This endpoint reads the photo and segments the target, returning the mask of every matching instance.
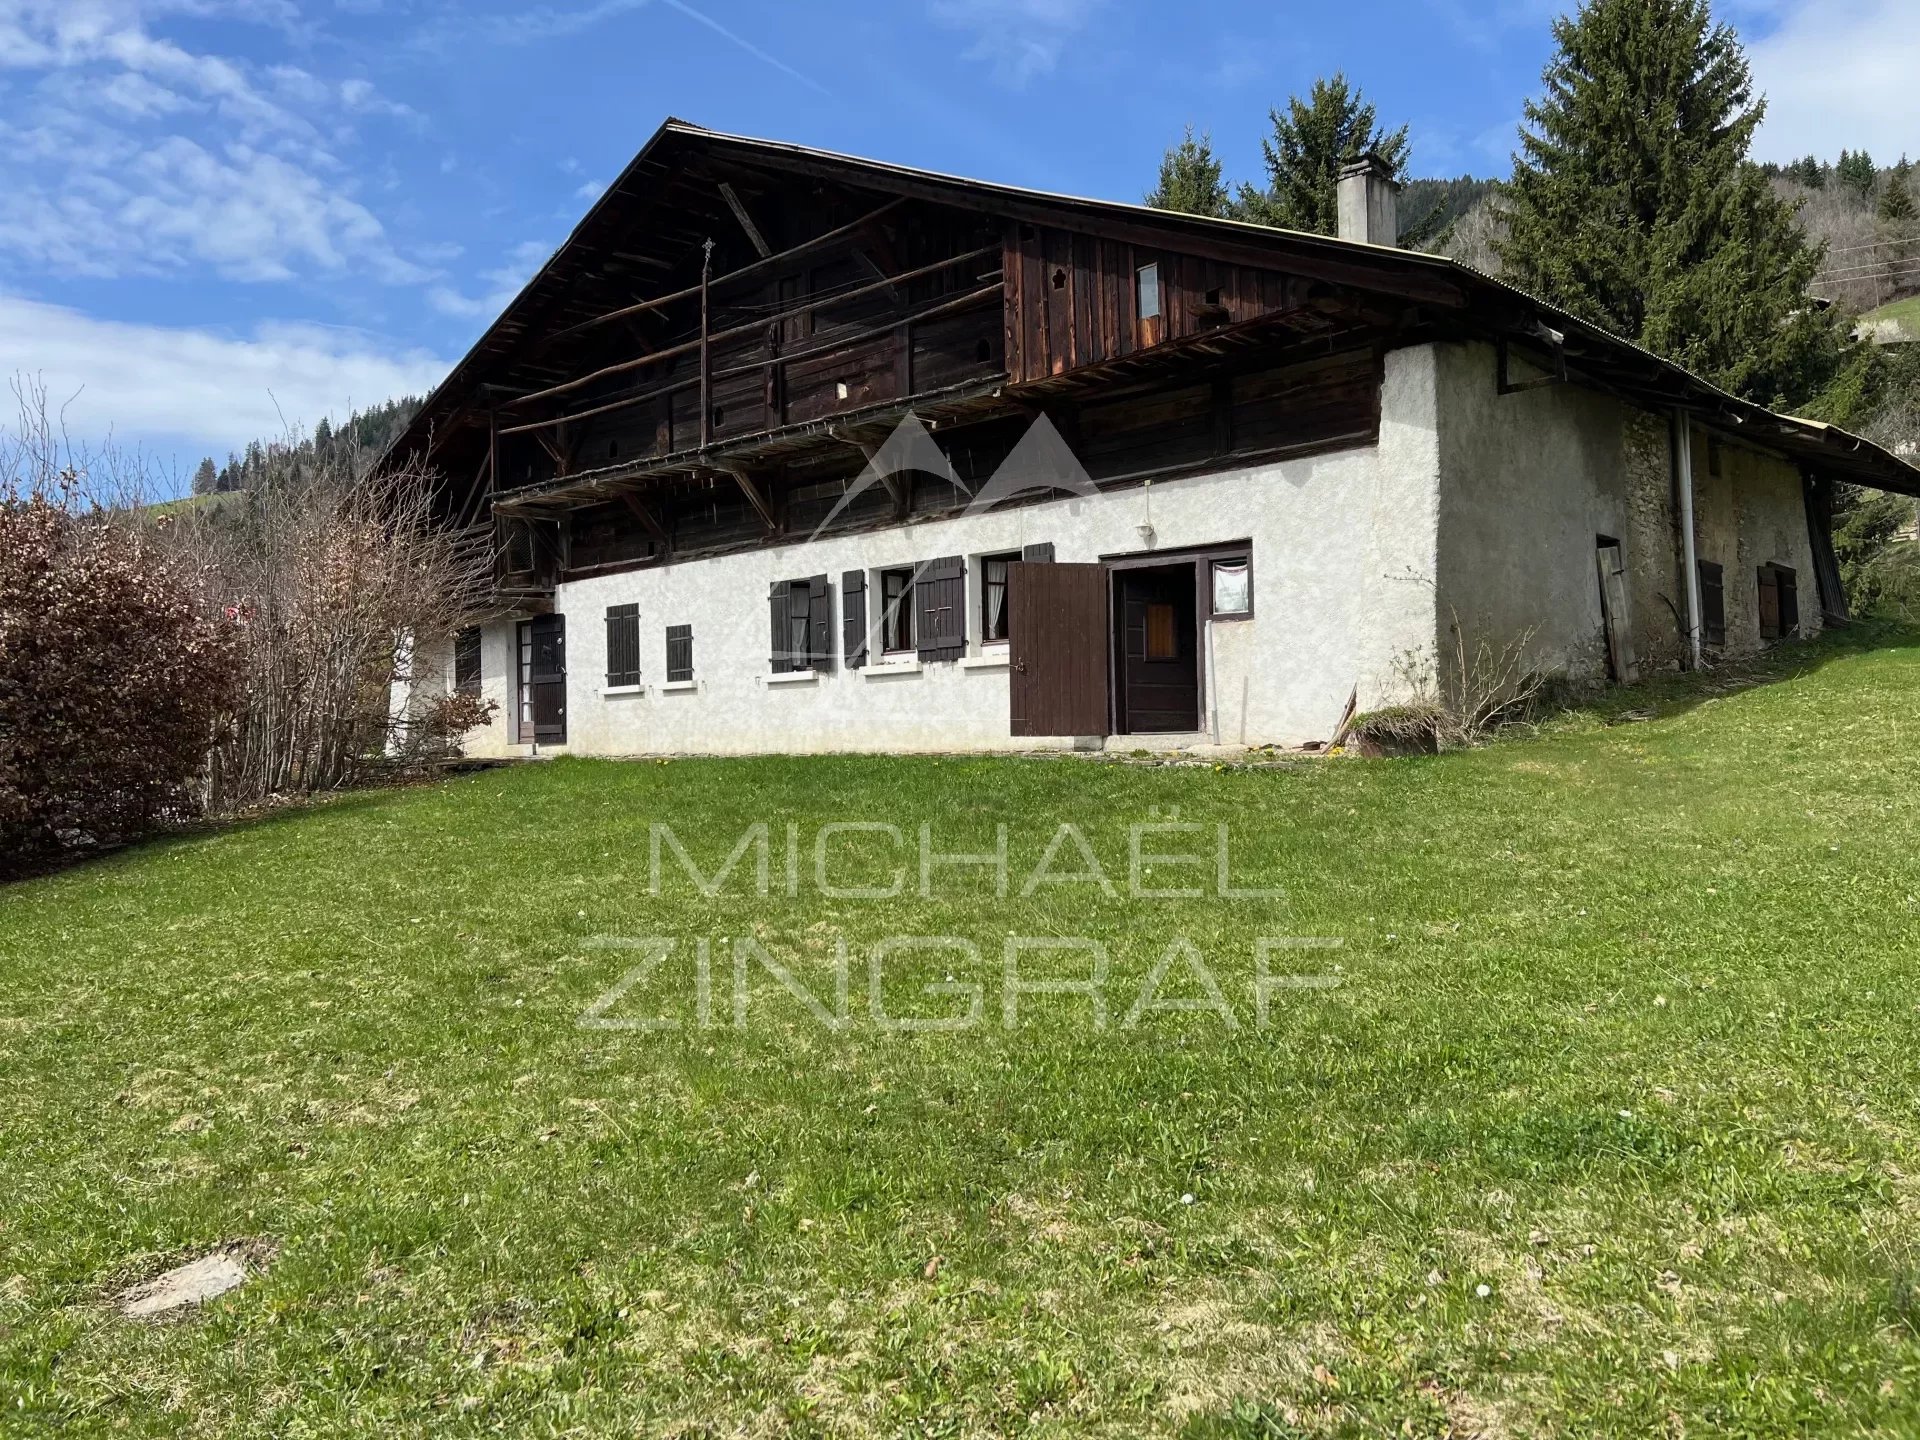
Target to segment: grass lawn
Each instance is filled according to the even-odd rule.
[[[1920,339],[1920,296],[1913,296],[1881,307],[1862,315],[1862,321],[1866,323],[1885,321],[1897,321],[1910,338]]]
[[[1920,1431],[1920,637],[1893,635],[1877,651],[1807,648],[1778,659],[1779,684],[1616,698],[1660,712],[1642,724],[1570,719],[1540,737],[1442,758],[1212,771],[1037,760],[844,759],[549,764],[372,795],[158,844],[0,894],[0,1433],[909,1435],[1910,1435]],[[173,1325],[121,1321],[109,1298],[130,1282],[234,1240],[277,1248],[247,1285]],[[1128,897],[1128,826],[1175,815],[1201,835],[1146,835],[1143,851],[1213,853],[1216,825],[1230,825],[1233,886],[1286,888],[1286,899]],[[1104,1030],[1087,994],[1017,995],[1019,1028],[1004,1028],[1006,936],[1087,936],[1109,948]],[[823,824],[892,822],[908,837],[902,897],[826,897],[811,872]],[[829,1029],[753,957],[744,1026],[733,1027],[733,944],[745,936],[831,1008],[836,937],[853,947],[847,1026]],[[706,898],[664,847],[659,894],[651,894],[649,827],[659,822],[710,872],[753,824],[770,826],[769,894],[757,894],[752,853]],[[887,955],[879,1009],[896,1017],[982,1016],[966,1030],[885,1029],[875,1014],[867,951],[888,935],[951,936],[978,949]],[[598,936],[672,937],[676,950],[600,1014],[610,1020],[675,1019],[678,1030],[582,1028],[579,1018],[647,953],[604,947]],[[1338,977],[1338,988],[1275,989],[1263,1029],[1252,998],[1258,937],[1338,937],[1343,948],[1277,952],[1273,969]],[[885,834],[830,836],[833,885],[887,888],[896,860]],[[1009,896],[986,869],[935,869],[930,900],[916,896],[918,825],[941,851],[986,851],[1008,825]],[[1197,954],[1229,1008],[1131,1011],[1151,969],[1183,937],[1155,998],[1206,1001]],[[1071,840],[1021,896],[1060,824],[1072,824],[1117,893],[1104,894]],[[1087,976],[1087,953],[1025,954],[1025,976]],[[1148,886],[1215,885],[1214,860],[1194,868],[1152,862]],[[713,958],[709,1024],[701,1024],[693,950],[703,937]],[[787,895],[787,826],[800,827],[799,895]]]

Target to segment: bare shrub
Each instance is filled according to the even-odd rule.
[[[238,689],[236,630],[209,605],[205,572],[155,528],[87,498],[95,472],[52,434],[41,393],[30,387],[15,387],[22,402],[19,427],[0,435],[0,872],[17,871],[57,855],[117,843],[194,812],[204,798],[197,781]]]
[[[1532,721],[1556,678],[1535,668],[1529,654],[1536,630],[1530,628],[1506,643],[1471,638],[1450,606],[1449,640],[1437,649],[1404,652],[1393,666],[1403,702],[1358,716],[1352,730],[1362,749],[1380,753],[1430,753],[1465,748],[1480,743],[1503,726]]]
[[[485,706],[445,704],[394,709],[390,699],[398,662],[415,644],[439,644],[465,622],[485,561],[460,545],[433,514],[434,476],[410,468],[358,476],[341,461],[303,470],[272,469],[237,503],[193,517],[189,544],[203,559],[239,632],[245,684],[231,725],[211,752],[208,799],[217,810],[243,807],[280,793],[308,793],[357,783],[390,767],[392,757],[430,758],[490,715]]]

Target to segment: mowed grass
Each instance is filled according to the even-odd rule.
[[[1541,737],[1435,759],[1212,771],[1060,760],[804,759],[549,764],[371,795],[143,848],[0,893],[0,1432],[194,1435],[1780,1435],[1920,1432],[1920,638],[1892,635],[1874,652],[1829,647],[1781,655],[1770,685],[1614,699],[1661,712],[1645,723],[1569,720]],[[251,1282],[179,1324],[121,1321],[109,1301],[122,1286],[221,1243],[278,1247]],[[1233,886],[1285,886],[1286,899],[1128,898],[1129,825],[1178,817],[1201,834],[1144,836],[1142,850],[1213,854],[1216,825],[1230,825]],[[1087,936],[1109,948],[1104,1030],[1085,995],[1019,996],[1018,1029],[1004,1027],[1006,936]],[[888,822],[907,836],[905,894],[888,900],[822,896],[812,866],[823,824]],[[847,1026],[829,1029],[754,960],[743,1026],[734,1027],[732,943],[746,936],[832,1009],[835,940],[852,950]],[[748,857],[708,899],[665,850],[659,895],[650,894],[650,826],[664,823],[708,872],[758,823],[771,837],[767,896]],[[674,938],[677,950],[603,1014],[681,1022],[676,1030],[583,1029],[578,1020],[644,954],[601,947],[604,935]],[[884,958],[880,1013],[924,1018],[982,1012],[967,1030],[887,1030],[875,1015],[868,951],[888,935],[953,937],[977,947]],[[1273,970],[1338,977],[1338,988],[1274,990],[1263,1029],[1253,999],[1259,937],[1337,937],[1342,948],[1275,951]],[[897,862],[883,833],[831,839],[831,882],[885,888]],[[983,869],[937,869],[918,897],[920,824],[940,851],[986,852],[1009,826],[1010,895]],[[1156,961],[1185,938],[1157,998],[1206,999],[1198,955],[1230,1009],[1130,1011]],[[1117,893],[1104,895],[1071,841],[1030,896],[1020,894],[1061,824],[1075,825]],[[1086,954],[1025,955],[1026,975],[1086,976]],[[1146,885],[1215,884],[1205,866],[1153,864]],[[712,957],[710,1024],[701,1024],[693,956],[702,937]],[[788,895],[786,827],[800,835],[799,895]]]
[[[1920,338],[1920,296],[1913,296],[1880,307],[1861,316],[1863,323],[1874,323],[1886,321],[1897,322],[1910,338]]]

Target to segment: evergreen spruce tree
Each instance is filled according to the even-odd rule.
[[[1880,220],[1892,226],[1909,227],[1916,216],[1916,205],[1911,188],[1912,165],[1903,154],[1900,163],[1894,167],[1877,209]]]
[[[1707,0],[1587,0],[1576,16],[1554,22],[1558,50],[1544,74],[1545,95],[1528,103],[1512,180],[1503,186],[1500,207],[1508,231],[1498,245],[1508,279],[1575,314],[1662,354],[1736,393],[1765,403],[1800,403],[1826,382],[1845,343],[1836,323],[1807,303],[1807,289],[1823,258],[1800,233],[1792,206],[1778,198],[1747,153],[1765,106],[1753,96],[1747,62],[1731,28],[1714,24]]]
[[[199,464],[194,473],[191,484],[191,493],[195,495],[206,495],[214,492],[217,486],[218,470],[211,457],[205,457]]]
[[[1869,153],[1865,151],[1851,152],[1844,150],[1835,171],[1836,179],[1840,185],[1861,200],[1870,200],[1878,183],[1878,171]]]
[[[1788,170],[1789,177],[1806,188],[1817,190],[1824,189],[1826,177],[1825,170],[1820,161],[1814,155],[1809,155],[1794,163]]]
[[[1230,199],[1228,190],[1222,179],[1222,167],[1212,148],[1210,134],[1197,138],[1189,125],[1182,141],[1164,152],[1156,188],[1145,197],[1145,203],[1154,208],[1218,218],[1227,216]]]
[[[1396,180],[1405,180],[1410,151],[1407,126],[1388,133],[1378,127],[1375,108],[1339,73],[1330,80],[1316,80],[1306,101],[1292,96],[1285,111],[1269,111],[1273,134],[1262,143],[1269,183],[1264,191],[1243,183],[1233,209],[1234,217],[1265,224],[1329,235],[1337,233],[1337,185],[1339,168],[1352,157],[1368,151],[1376,152],[1392,167]]]

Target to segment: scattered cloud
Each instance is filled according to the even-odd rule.
[[[260,64],[190,49],[154,28],[172,19],[240,21],[291,29],[298,13],[282,0],[0,0],[0,72],[18,76],[31,92],[0,116],[0,185],[10,202],[0,214],[0,265],[103,278],[181,273],[203,265],[225,279],[279,282],[314,272],[337,273],[349,266],[385,283],[418,283],[428,271],[398,254],[381,223],[356,196],[355,172],[335,152],[354,143],[352,120],[373,115],[416,117],[365,80],[325,81],[296,64]]]
[[[1768,112],[1755,145],[1760,158],[1784,161],[1810,152],[1832,158],[1843,148],[1868,150],[1885,164],[1903,152],[1920,153],[1920,31],[1912,0],[1779,0],[1757,9],[1749,3],[1754,20],[1747,28],[1747,43],[1757,88],[1767,96]]]
[[[555,247],[544,241],[527,241],[515,246],[503,264],[480,275],[489,287],[483,294],[470,297],[448,285],[437,285],[428,290],[428,302],[439,313],[455,318],[491,320],[502,312],[552,254]]]
[[[311,325],[266,325],[244,339],[207,331],[103,321],[64,307],[0,294],[0,372],[40,376],[74,436],[97,443],[110,433],[121,442],[222,454],[255,438],[280,434],[287,424],[301,428],[398,395],[424,393],[447,373],[447,363],[424,350],[389,347],[362,333]]]
[[[588,180],[580,185],[575,192],[576,198],[590,203],[598,200],[607,188],[606,182],[598,180]]]
[[[967,57],[989,63],[1000,81],[1017,89],[1054,69],[1064,48],[1086,25],[1107,0],[931,0],[931,13],[936,21],[975,36]]]

